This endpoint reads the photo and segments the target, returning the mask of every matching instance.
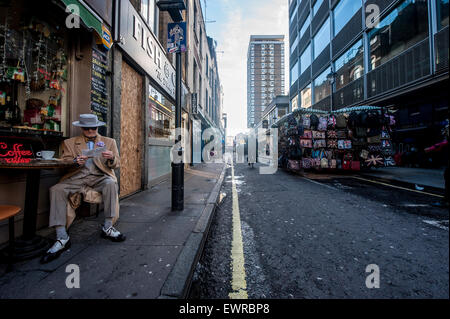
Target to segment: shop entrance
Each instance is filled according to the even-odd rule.
[[[122,87],[121,100],[121,139],[120,192],[120,196],[123,197],[141,190],[142,186],[142,170],[144,150],[143,146],[142,113],[143,81],[142,76],[137,72],[123,60],[122,67],[122,78],[121,83]]]

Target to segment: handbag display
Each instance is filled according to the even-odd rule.
[[[310,117],[308,115],[304,115],[302,118],[303,127],[306,129],[309,129],[310,127]]]
[[[352,155],[349,153],[345,155],[342,162],[342,169],[346,170],[350,170],[351,168],[352,159]]]
[[[363,146],[367,143],[366,138],[362,137],[363,138],[353,138],[352,142],[355,147],[359,146]]]
[[[328,128],[335,128],[336,124],[336,117],[334,115],[330,115],[328,118]]]
[[[360,157],[365,160],[366,159],[368,158],[369,154],[370,153],[366,150],[362,150],[360,154]]]
[[[389,167],[396,166],[396,163],[392,156],[388,156],[383,158],[385,167]]]
[[[343,113],[342,113],[336,116],[336,127],[341,128],[346,128],[347,126],[347,119]]]
[[[292,170],[300,170],[300,162],[296,160],[288,160],[288,168]]]
[[[330,161],[329,159],[329,167],[335,169],[333,168],[337,168],[337,161],[335,159],[331,159]]]
[[[375,154],[371,154],[365,162],[368,167],[373,166],[382,166],[384,165],[384,161],[382,157],[379,155]]]

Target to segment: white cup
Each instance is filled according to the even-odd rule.
[[[48,151],[42,150],[44,151],[38,152],[35,154],[39,157],[42,157],[43,159],[48,160],[53,159],[53,157],[55,153],[54,151]]]

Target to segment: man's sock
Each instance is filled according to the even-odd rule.
[[[66,230],[65,226],[58,226],[57,225],[56,230],[57,239],[61,239],[65,240],[69,237]]]
[[[104,229],[106,230],[110,228],[111,226],[112,228],[112,222],[113,218],[105,218]]]

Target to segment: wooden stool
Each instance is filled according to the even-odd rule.
[[[14,206],[0,205],[0,221],[4,220],[9,219],[9,258],[8,262],[7,271],[8,272],[12,270],[14,246],[15,237],[14,230],[14,216],[20,213],[21,209],[20,207]]]

